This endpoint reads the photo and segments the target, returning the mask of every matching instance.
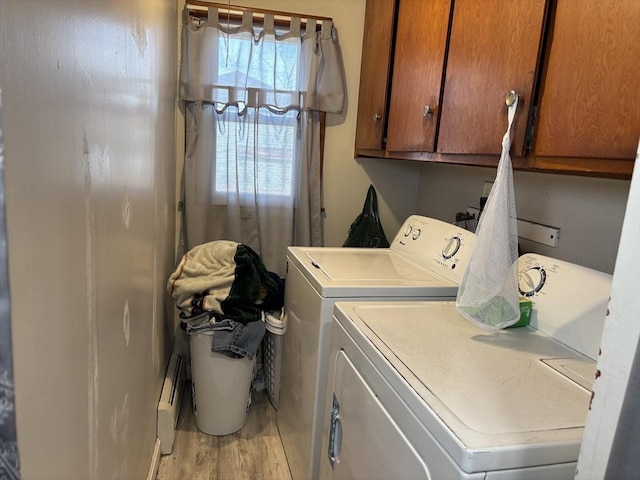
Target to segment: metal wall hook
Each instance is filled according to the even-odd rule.
[[[518,98],[518,94],[513,90],[511,90],[507,95],[505,101],[506,105],[509,107],[513,105]]]

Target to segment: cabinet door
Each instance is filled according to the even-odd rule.
[[[383,150],[390,72],[395,14],[395,0],[367,0],[366,7],[359,96],[355,148],[362,149]]]
[[[547,0],[456,0],[453,15],[437,151],[443,153],[501,154],[502,139],[507,127],[507,110],[505,99],[510,90],[514,90],[520,97],[517,114],[512,129],[512,155],[523,155],[529,113],[531,106],[540,56],[547,9]]]
[[[387,151],[403,151],[434,152],[443,72],[451,7],[451,0],[401,0],[399,6],[389,114],[388,120]]]
[[[536,156],[597,158],[606,159],[634,159],[640,132],[640,0],[604,0],[585,2],[581,0],[558,0],[547,66],[543,85],[535,137],[534,152]]]

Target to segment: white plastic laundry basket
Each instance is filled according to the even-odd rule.
[[[281,312],[265,315],[266,331],[263,343],[263,365],[267,394],[274,408],[278,410],[278,404],[280,385],[280,374],[283,343],[283,336],[287,328],[287,320],[283,309]]]
[[[255,357],[251,360],[245,357],[236,359],[211,350],[213,332],[202,332],[190,335],[193,408],[197,428],[204,433],[211,435],[228,435],[241,429],[245,424],[251,400],[251,386],[255,361]]]

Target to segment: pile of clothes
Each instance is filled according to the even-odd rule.
[[[231,241],[221,240],[196,246],[186,253],[168,280],[167,288],[180,312],[183,326],[189,335],[212,330],[212,351],[222,353],[233,358],[247,357],[252,360],[259,348],[266,330],[264,319],[265,311],[280,311],[284,303],[284,282],[277,274],[267,271],[258,254],[246,245]]]

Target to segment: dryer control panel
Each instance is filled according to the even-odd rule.
[[[518,260],[518,285],[520,294],[533,302],[533,310],[531,320],[531,326],[558,340],[594,360],[597,360],[600,338],[602,333],[611,286],[612,276],[589,268],[537,254],[528,253],[521,256]]]

